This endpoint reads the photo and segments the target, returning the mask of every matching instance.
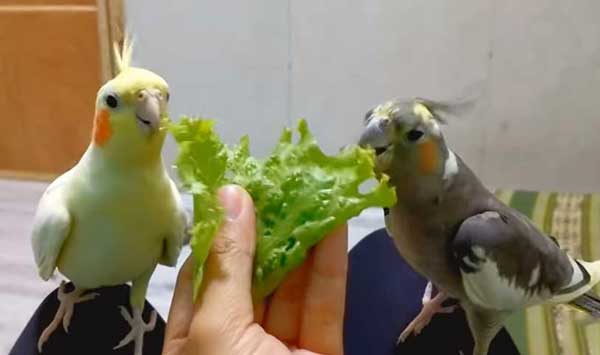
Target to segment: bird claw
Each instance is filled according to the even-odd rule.
[[[423,302],[423,307],[420,312],[409,324],[403,331],[398,338],[396,344],[399,344],[403,342],[412,334],[419,335],[422,331],[431,321],[434,315],[440,313],[448,314],[454,312],[457,306],[455,305],[446,307],[442,307],[441,304],[446,297],[444,296],[435,296],[437,297],[430,301]]]
[[[65,290],[66,281],[62,280],[59,286],[57,293],[57,297],[59,301],[63,302],[68,295],[68,294]]]
[[[113,346],[113,350],[119,349],[120,348],[128,344],[132,341],[133,341],[136,336],[136,334],[132,329],[114,348]]]
[[[92,300],[99,296],[100,294],[96,292],[92,292],[84,295],[79,298],[76,303]]]
[[[73,307],[66,307],[66,309],[62,319],[63,328],[66,334],[68,334],[68,330],[70,323],[71,318],[73,313]]]
[[[135,345],[134,355],[142,355],[142,350],[144,333],[152,331],[156,324],[157,318],[157,314],[155,310],[152,311],[149,322],[145,323],[142,317],[142,312],[138,309],[134,308],[131,315],[126,308],[120,305],[120,312],[123,317],[131,326],[131,331],[112,349],[114,350],[118,349],[128,344],[133,341]]]
[[[68,334],[68,330],[73,313],[74,306],[75,304],[93,299],[100,294],[96,293],[91,293],[81,296],[84,290],[76,289],[70,292],[66,292],[66,283],[63,279],[60,284],[57,293],[57,297],[59,301],[59,307],[51,323],[42,331],[37,343],[38,351],[41,353],[43,345],[49,338],[52,333],[56,330],[61,323],[66,334]]]
[[[133,322],[133,318],[128,311],[125,306],[119,306],[120,312],[124,319],[125,319],[131,326]]]
[[[437,312],[437,313],[448,314],[452,313],[456,310],[458,306],[456,305],[451,305],[453,306],[444,307],[440,308]]]
[[[100,294],[96,292],[92,292],[81,296],[81,290],[76,293],[74,291],[69,294],[63,294],[64,303],[66,301],[65,313],[63,317],[63,327],[64,331],[68,334],[68,330],[73,313],[74,306],[75,304],[95,299]]]
[[[150,321],[146,324],[145,325],[145,330],[149,332],[150,331],[152,331],[155,327],[157,319],[157,313],[156,311],[152,311]]]
[[[397,340],[396,345],[402,343],[412,334],[418,335],[425,326],[430,322],[430,318],[426,319],[420,318],[421,314],[419,314],[402,332]]]

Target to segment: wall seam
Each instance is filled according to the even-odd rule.
[[[493,121],[489,118],[492,114],[493,104],[492,106],[493,96],[493,81],[492,68],[493,64],[495,36],[496,20],[497,19],[496,12],[496,8],[494,5],[495,0],[489,0],[491,21],[489,21],[489,42],[488,40],[489,46],[486,56],[487,62],[487,70],[486,74],[487,86],[486,94],[487,98],[487,106],[483,113],[484,129],[482,133],[482,137],[481,154],[479,164],[481,171],[481,175],[486,181],[488,177],[487,173],[489,169],[486,163],[487,148],[488,142],[487,140],[488,136],[489,124]]]
[[[293,87],[292,82],[293,59],[292,46],[292,17],[291,0],[287,0],[287,67],[286,65],[287,73],[287,96],[286,100],[287,112],[287,119],[286,124],[289,128],[292,124],[292,107],[293,101],[292,91]]]

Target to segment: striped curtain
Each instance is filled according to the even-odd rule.
[[[499,190],[495,193],[503,202],[531,218],[543,231],[557,239],[561,247],[574,256],[585,260],[600,259],[600,194],[578,194]],[[577,355],[581,354],[600,355],[600,323],[582,312],[564,305],[540,305],[531,307],[512,316],[507,322],[508,330],[523,355]],[[596,294],[600,293],[600,287],[595,287]]]

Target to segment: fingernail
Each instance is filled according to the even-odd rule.
[[[240,215],[242,207],[242,193],[239,187],[233,185],[229,185],[224,187],[219,190],[219,198],[222,205],[225,210],[226,217],[230,220],[234,220]]]

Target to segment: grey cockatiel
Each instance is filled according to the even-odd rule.
[[[390,181],[397,189],[398,203],[386,213],[386,226],[400,253],[411,266],[430,281],[423,299],[423,310],[400,336],[402,341],[411,333],[419,333],[435,313],[452,311],[441,306],[447,297],[458,299],[464,310],[475,341],[474,355],[487,355],[489,344],[501,327],[504,319],[512,312],[541,302],[568,303],[600,316],[600,302],[587,292],[600,280],[600,262],[590,263],[574,259],[560,249],[553,239],[545,235],[525,216],[505,205],[489,192],[461,159],[447,147],[440,127],[445,113],[452,111],[452,106],[421,99],[388,102],[368,112],[365,119],[366,128],[361,137],[360,144],[374,147],[377,154],[376,169],[390,176]],[[432,282],[439,290],[438,295],[431,299]]]

